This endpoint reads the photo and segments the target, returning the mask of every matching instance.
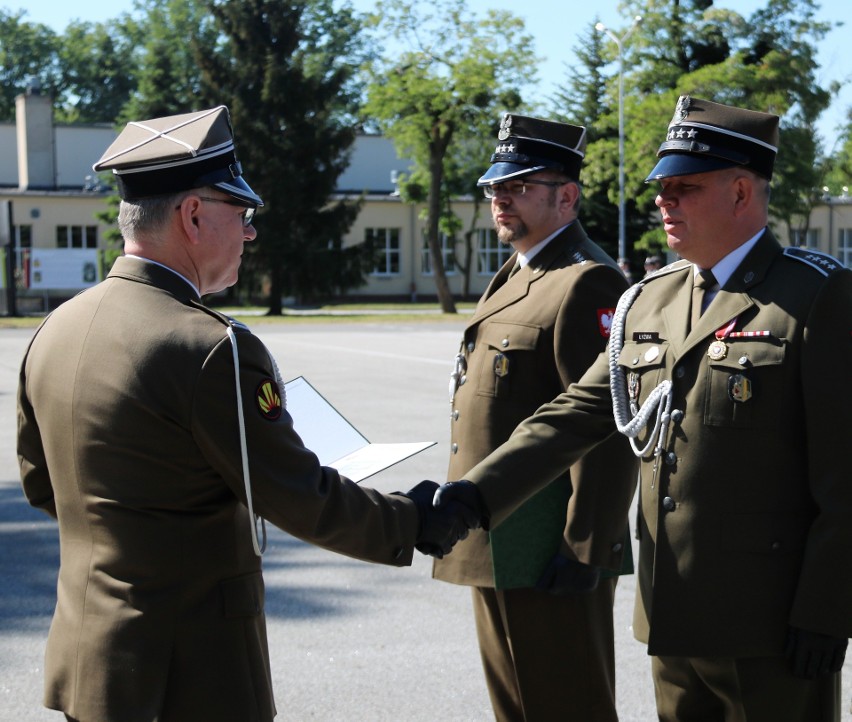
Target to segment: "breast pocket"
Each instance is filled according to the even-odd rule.
[[[755,340],[729,339],[724,359],[710,359],[707,374],[707,391],[705,399],[705,423],[709,425],[741,427],[776,427],[781,423],[780,413],[782,400],[785,394],[785,370],[786,342],[782,339],[769,337]]]
[[[535,354],[542,331],[541,327],[535,325],[501,322],[492,322],[483,329],[479,343],[485,345],[485,351],[482,358],[482,366],[479,370],[477,393],[484,396],[501,397],[525,393],[524,384],[535,382]]]
[[[652,391],[664,378],[663,373],[666,357],[669,351],[667,343],[641,343],[626,341],[623,346],[618,361],[625,374],[628,396],[632,405],[641,405]]]

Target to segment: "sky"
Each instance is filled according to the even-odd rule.
[[[536,55],[546,58],[539,67],[539,92],[542,98],[549,98],[565,80],[566,66],[574,61],[572,49],[597,18],[618,33],[629,26],[630,20],[621,17],[617,11],[619,0],[526,0],[467,0],[468,10],[481,18],[489,8],[509,11],[525,20],[527,33],[534,37]],[[828,151],[832,150],[839,126],[843,125],[852,102],[852,4],[849,0],[821,0],[818,20],[844,21],[845,26],[831,31],[820,45],[818,57],[821,66],[817,77],[824,88],[834,79],[846,84],[821,119],[818,129]],[[43,23],[61,33],[71,20],[101,22],[133,10],[133,0],[75,0],[0,0],[4,9],[13,12],[25,7],[28,21]],[[766,0],[715,0],[715,6],[735,10],[745,17],[766,4]],[[374,8],[375,0],[351,0],[357,11],[368,11]]]

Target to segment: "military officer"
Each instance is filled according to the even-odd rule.
[[[837,561],[852,558],[852,486],[846,482],[852,462],[848,433],[852,425],[852,389],[846,381],[852,362],[852,273],[828,255],[781,246],[767,227],[769,188],[778,142],[778,116],[682,95],[647,182],[660,183],[657,200],[669,247],[682,258],[631,288],[619,301],[608,349],[577,384],[520,425],[509,441],[467,474],[467,480],[442,487],[437,500],[462,499],[488,516],[493,529],[520,503],[522,485],[529,494],[544,486],[615,428],[629,437],[640,462],[639,573],[634,623],[636,637],[649,645],[659,718],[668,721],[826,722],[839,719],[839,675],[852,627],[852,567]]]
[[[24,491],[30,503],[58,519],[61,555],[56,608],[48,639],[45,666],[45,705],[81,722],[268,721],[275,716],[264,616],[264,590],[255,513],[302,539],[363,560],[399,566],[411,564],[413,546],[441,555],[467,530],[458,512],[444,516],[430,509],[435,486],[420,484],[407,495],[386,495],[359,486],[320,465],[294,431],[273,359],[249,329],[202,305],[199,298],[235,283],[244,245],[257,237],[251,219],[263,202],[244,180],[236,157],[228,110],[222,106],[198,112],[130,123],[93,168],[113,170],[122,199],[118,216],[127,254],[117,260],[106,281],[57,308],[36,331],[21,366],[18,402],[18,451]]]
[[[615,304],[627,284],[616,263],[587,237],[577,216],[580,199],[579,175],[585,148],[586,128],[508,113],[503,118],[490,167],[478,181],[490,203],[498,239],[516,250],[491,281],[464,331],[452,383],[450,479],[460,477],[507,438],[520,421],[579,379],[605,345]],[[600,569],[619,571],[625,554],[627,515],[636,482],[635,460],[625,439],[613,437],[524,504],[498,530],[475,532],[450,555],[434,563],[434,578],[471,587],[475,622],[486,680],[497,720],[608,722],[616,720],[613,629],[614,573],[599,581]],[[571,699],[570,708],[553,706],[555,688]],[[601,524],[589,526],[596,513]]]

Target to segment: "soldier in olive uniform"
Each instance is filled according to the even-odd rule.
[[[441,488],[437,500],[461,499],[490,517],[492,529],[519,504],[522,479],[528,495],[549,482],[615,428],[628,436],[640,460],[639,575],[634,624],[635,637],[649,645],[660,720],[672,721],[827,722],[839,719],[840,672],[852,626],[852,567],[841,562],[852,557],[852,496],[849,430],[852,426],[852,272],[824,254],[781,246],[767,227],[769,190],[778,140],[778,116],[681,96],[649,181],[660,182],[657,200],[670,249],[683,257],[630,289],[619,302],[608,348],[576,385],[525,421],[507,442],[458,482]]]
[[[413,546],[440,556],[467,528],[453,511],[445,517],[431,510],[434,487],[419,485],[407,495],[386,495],[359,486],[319,463],[294,432],[274,362],[263,345],[247,328],[201,305],[200,297],[235,283],[244,244],[257,236],[251,220],[262,201],[241,177],[226,107],[128,124],[94,169],[113,169],[122,198],[119,217],[126,252],[103,282],[59,307],[37,329],[20,369],[18,451],[24,490],[29,501],[58,520],[61,555],[56,608],[48,639],[45,666],[45,705],[81,722],[270,721],[275,715],[264,615],[264,592],[255,512],[299,538],[360,559],[397,566],[411,564]]]
[[[628,285],[616,263],[587,237],[576,215],[580,200],[579,175],[585,148],[585,128],[507,113],[503,120],[489,170],[477,181],[489,199],[499,239],[516,251],[496,274],[465,329],[452,382],[452,440],[449,478],[459,478],[508,438],[520,422],[580,378],[605,345],[615,304]],[[435,578],[472,587],[474,614],[485,675],[497,720],[609,722],[616,721],[613,629],[614,573],[599,581],[601,569],[617,572],[625,561],[632,570],[626,519],[636,482],[636,463],[626,439],[615,437],[582,460],[517,510],[498,530],[474,532],[447,557],[434,563]],[[572,700],[571,708],[553,707],[553,693],[558,688]]]

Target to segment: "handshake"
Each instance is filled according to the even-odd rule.
[[[419,528],[415,548],[422,553],[440,559],[451,551],[453,547],[458,541],[467,537],[470,529],[488,528],[488,512],[477,488],[473,483],[464,480],[446,483],[440,486],[435,482],[426,480],[421,482],[406,492],[396,492],[410,499],[415,503],[419,516]]]

